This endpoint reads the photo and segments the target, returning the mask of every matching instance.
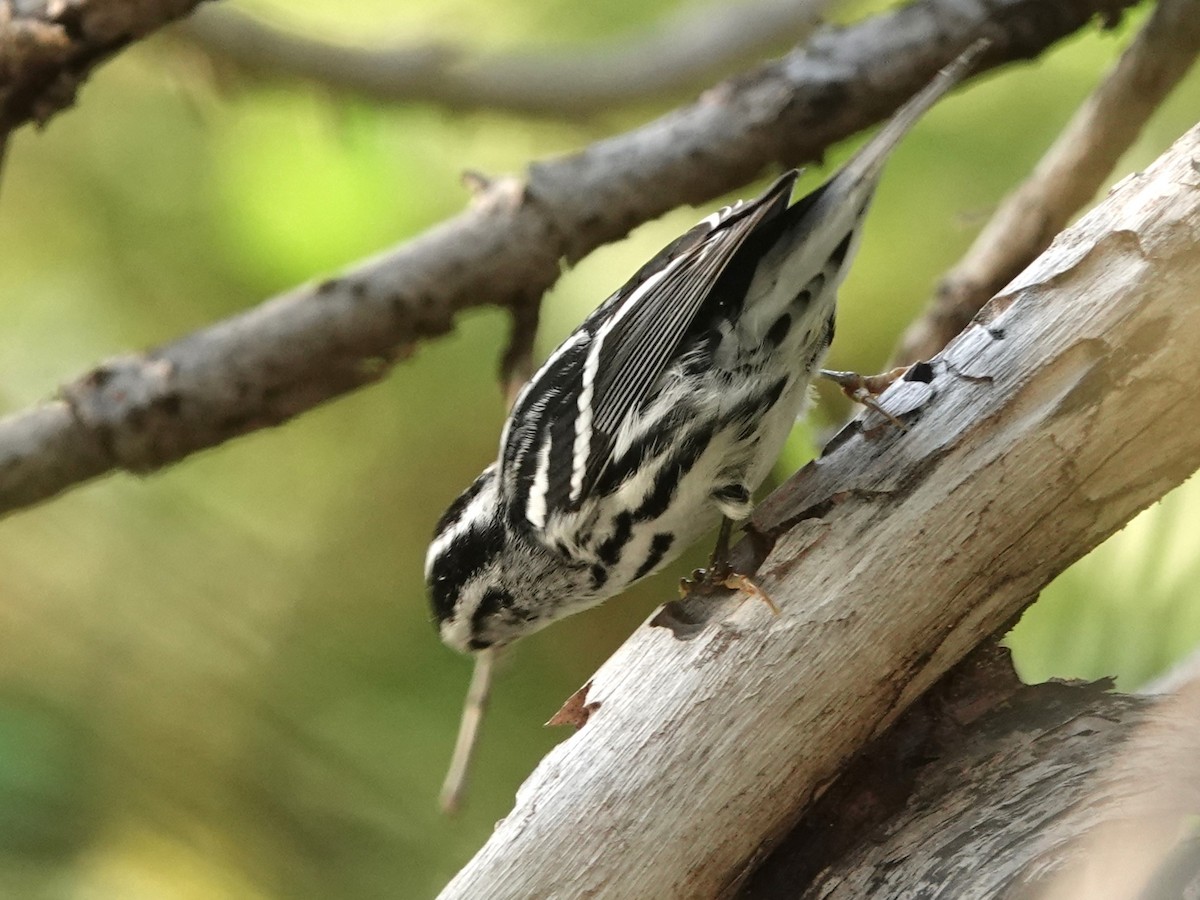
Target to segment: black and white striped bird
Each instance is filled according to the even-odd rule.
[[[789,206],[798,171],[787,172],[756,199],[738,202],[709,216],[650,260],[560,345],[520,393],[501,436],[500,456],[442,516],[427,555],[426,572],[432,607],[443,641],[462,652],[502,646],[560,619],[598,604],[666,564],[723,519],[722,538],[728,537],[728,524],[750,514],[752,493],[766,477],[807,399],[809,384],[834,336],[836,294],[859,242],[862,224],[886,159],[915,121],[965,74],[979,51],[975,47],[942,71],[821,187]]]

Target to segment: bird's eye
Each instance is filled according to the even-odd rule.
[[[481,620],[493,616],[501,610],[513,605],[514,598],[510,591],[499,588],[493,587],[486,590],[481,599],[473,618],[477,620]]]

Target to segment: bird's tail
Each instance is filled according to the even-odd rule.
[[[947,65],[920,91],[909,99],[844,166],[835,177],[837,181],[842,181],[845,191],[853,193],[856,188],[865,184],[873,185],[878,179],[884,164],[895,147],[925,112],[968,74],[991,44],[989,39],[981,38]]]

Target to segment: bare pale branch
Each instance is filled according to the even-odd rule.
[[[822,455],[761,505],[752,518],[754,541],[742,541],[734,561],[739,571],[757,571],[755,582],[781,606],[779,617],[736,598],[678,603],[641,629],[596,673],[585,690],[589,714],[580,731],[549,754],[517,793],[515,808],[443,893],[443,900],[486,894],[497,900],[568,893],[618,897],[721,896],[734,890],[762,849],[797,820],[856,754],[965,655],[1005,625],[1055,576],[1200,467],[1200,361],[1193,350],[1200,340],[1200,132],[1198,125],[1146,172],[1128,179],[1024,271],[928,368],[927,399],[902,433],[871,411],[847,428]]]

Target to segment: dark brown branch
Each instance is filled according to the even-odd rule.
[[[42,125],[58,112],[72,104],[78,90],[95,67],[132,42],[189,13],[203,0],[31,0],[31,2],[0,2],[0,137],[29,120]]]
[[[157,349],[109,361],[63,388],[62,398],[0,420],[0,513],[27,506],[115,468],[144,473],[239,435],[280,423],[333,397],[379,379],[422,340],[448,332],[458,311],[487,303],[517,309],[536,301],[559,276],[561,258],[573,263],[596,247],[677,206],[704,203],[751,180],[771,164],[791,165],[820,156],[828,145],[884,117],[981,33],[994,41],[983,68],[1034,55],[1101,15],[1112,18],[1133,0],[989,0],[924,0],[851,28],[822,31],[802,50],[713,89],[699,101],[634,131],[595,144],[575,155],[530,166],[524,186],[503,181],[492,185],[471,209],[336,279],[296,290]]]
[[[1008,196],[962,260],[940,283],[927,311],[909,327],[894,356],[893,364],[903,364],[930,358],[964,328],[989,299],[1039,255],[1103,185],[1121,156],[1129,149],[1152,114],[1193,65],[1200,50],[1200,4],[1194,0],[1159,0],[1157,8],[1110,74],[1080,108],[1028,178],[1018,189]]]
[[[753,0],[741,3],[708,7],[671,19],[642,34],[630,35],[560,52],[519,52],[472,58],[465,50],[439,44],[405,45],[374,49],[333,44],[278,29],[232,10],[209,10],[195,17],[177,31],[218,61],[248,75],[265,79],[301,78],[338,92],[390,103],[431,103],[457,110],[488,109],[528,115],[580,118],[623,104],[673,98],[700,88],[752,62],[782,52],[812,32],[829,0]]]
[[[1148,700],[1105,692],[1108,685],[1019,685],[1006,652],[993,643],[984,645],[947,674],[887,732],[868,747],[761,864],[737,895],[744,900],[809,897],[896,896],[932,885],[954,897],[994,897],[1043,850],[1044,831],[1089,793],[1108,759],[1142,719]],[[1043,782],[1056,769],[1069,772],[1051,792]],[[994,843],[1004,841],[1005,853],[997,854]],[[1099,719],[1086,730],[1079,723]],[[904,860],[888,867],[883,860]]]
[[[1181,886],[1200,887],[1200,857],[1181,824],[1200,810],[1200,685],[1194,674],[1166,697],[1109,693],[1107,683],[1019,685],[1003,651],[988,643],[958,665],[860,756],[765,860],[738,893],[743,900],[846,899],[868,896],[943,896],[974,900],[1001,897],[1070,900],[1121,900],[1183,896]],[[1173,882],[1175,893],[1153,893],[1149,886]]]

